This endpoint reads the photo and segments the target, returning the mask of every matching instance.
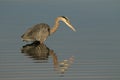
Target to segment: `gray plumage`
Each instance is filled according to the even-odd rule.
[[[29,41],[40,41],[42,44],[50,34],[50,29],[49,25],[48,25],[44,23],[39,23],[41,24],[38,24],[34,26],[33,27],[28,29],[21,37],[24,39],[22,40]]]

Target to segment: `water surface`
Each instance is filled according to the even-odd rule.
[[[60,79],[67,80],[80,80],[78,79],[87,80],[119,80],[120,78],[120,41],[120,26],[120,1],[118,0],[72,0],[68,2],[67,0],[62,0],[58,1],[54,0],[46,0],[42,1],[34,0],[36,1],[28,0],[9,0],[11,1],[5,0],[1,0],[0,3],[0,59],[0,80],[56,80]],[[31,54],[27,54],[20,51],[25,45],[31,43],[26,43],[21,41],[20,37],[26,30],[28,28],[38,23],[44,22],[48,23],[51,27],[54,23],[54,19],[58,16],[62,16],[60,15],[66,16],[69,18],[72,24],[76,28],[76,32],[71,31],[62,21],[60,27],[57,32],[48,38],[45,42],[46,47],[47,47],[45,52],[53,51],[54,58],[49,54],[44,55],[45,59],[44,61],[39,58],[35,58],[36,55],[31,56]],[[74,56],[74,60],[73,64],[68,67],[68,69],[63,75],[55,70],[55,63],[54,61],[56,57],[58,62],[71,58],[69,57]],[[29,51],[31,52],[35,50]]]

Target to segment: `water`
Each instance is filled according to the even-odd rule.
[[[78,79],[87,80],[119,80],[120,78],[120,41],[120,26],[120,1],[118,0],[72,0],[68,2],[67,0],[59,0],[61,1],[51,0],[47,1],[47,0],[42,1],[36,0],[35,1],[29,0],[11,0],[9,1],[5,0],[1,0],[0,3],[0,80],[55,80],[59,79],[66,80],[80,80]],[[41,61],[40,57],[34,58],[39,55],[33,55],[25,53],[21,51],[24,45],[31,43],[26,43],[21,41],[20,36],[24,33],[26,29],[38,23],[45,22],[52,26],[54,23],[54,19],[58,16],[62,15],[67,16],[70,20],[73,26],[76,28],[77,32],[74,32],[67,28],[65,24],[61,23],[60,27],[57,32],[48,38],[45,42],[46,47],[44,47],[45,51]],[[67,59],[67,60],[74,55],[74,62],[70,65],[63,75],[54,68],[57,63],[55,62],[60,62]],[[34,52],[33,48],[30,52]],[[52,54],[48,51],[53,51]],[[41,51],[37,51],[38,53]]]

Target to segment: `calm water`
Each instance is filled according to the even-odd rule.
[[[58,79],[65,80],[120,80],[120,9],[120,0],[70,0],[72,1],[62,0],[59,1],[55,0],[46,0],[42,1],[37,0],[31,1],[33,0],[19,0],[21,1],[15,0],[0,0],[0,80],[56,80],[60,80]],[[72,24],[76,28],[77,32],[72,31],[63,23],[61,23],[60,27],[56,33],[51,36],[45,41],[45,45],[39,45],[35,46],[30,43],[22,42],[20,37],[26,30],[28,28],[38,23],[45,22],[52,26],[54,23],[54,19],[58,16],[62,15],[67,16],[70,20]],[[60,73],[61,67],[57,69],[54,67],[60,62],[65,60],[69,60],[74,55],[73,62],[64,73]]]

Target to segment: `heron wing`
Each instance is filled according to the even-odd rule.
[[[35,34],[35,36],[36,34],[35,39],[39,41],[44,42],[49,35],[50,33],[50,27],[46,24],[42,23],[40,24],[35,26],[34,28],[37,29]]]
[[[24,33],[22,37],[24,39],[22,40],[31,41],[37,41],[44,42],[46,39],[50,34],[50,28],[47,24],[43,23],[39,24],[38,24],[30,28]]]

